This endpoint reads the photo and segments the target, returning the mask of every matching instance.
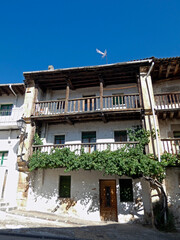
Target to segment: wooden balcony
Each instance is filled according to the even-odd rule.
[[[48,101],[41,101],[35,103],[35,110],[32,118],[40,120],[55,119],[62,120],[66,120],[68,119],[73,121],[78,119],[97,118],[102,118],[106,121],[109,116],[118,115],[120,114],[126,116],[127,114],[131,114],[140,113],[141,108],[140,107],[140,102],[138,94],[132,94],[130,95],[118,95],[98,97],[79,98],[75,99],[71,99],[66,101],[65,99],[60,100]]]
[[[163,152],[165,153],[165,152],[174,154],[178,155],[176,154],[180,154],[180,138],[174,138],[170,139],[161,139]]]
[[[82,149],[83,148],[86,153],[88,152],[90,153],[96,150],[101,151],[109,149],[110,151],[114,151],[120,149],[126,145],[129,144],[133,147],[139,142],[102,142],[100,143],[86,143],[68,144],[64,144],[40,145],[33,145],[33,151],[37,151],[38,150],[42,152],[47,152],[48,154],[50,153],[52,149],[58,148],[60,149],[64,148],[68,148],[72,151],[75,151],[79,155]]]
[[[156,94],[155,97],[156,110],[158,114],[158,116],[165,119],[168,117],[172,118],[176,117],[179,118],[180,116],[180,92],[175,92],[177,93],[168,93]]]

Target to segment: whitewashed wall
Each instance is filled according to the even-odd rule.
[[[5,116],[0,116],[0,129],[8,129],[17,128],[17,124],[16,121],[21,118],[23,114],[23,110],[24,96],[17,94],[19,95],[15,96],[11,94],[9,96],[2,94],[4,95],[0,96],[0,104],[13,104],[13,107],[11,115]]]
[[[12,205],[16,205],[17,188],[18,182],[17,158],[17,152],[19,143],[19,139],[16,137],[18,137],[20,133],[17,127],[17,120],[21,118],[23,114],[23,110],[24,96],[23,96],[19,94],[15,96],[11,94],[8,96],[4,94],[0,97],[0,104],[13,104],[13,107],[11,115],[7,116],[0,116],[0,151],[2,152],[7,151],[8,153],[8,157],[7,161],[3,161],[3,165],[0,165],[0,199],[1,199],[3,184],[6,170],[8,170],[5,188],[4,191],[4,196],[3,200],[8,202]]]
[[[67,144],[74,143],[81,143],[81,138],[82,132],[91,131],[96,131],[96,142],[114,142],[114,131],[123,130],[125,130],[141,124],[139,120],[134,121],[128,120],[130,121],[117,121],[105,123],[102,122],[104,121],[87,122],[83,123],[77,123],[73,125],[65,124],[61,124],[45,126],[45,124],[42,129],[42,136],[44,144],[53,144],[54,142],[54,136],[57,135],[65,135],[65,141]]]
[[[14,205],[16,204],[16,198],[18,179],[17,160],[17,152],[19,141],[19,139],[17,139],[18,134],[19,136],[19,131],[17,130],[13,130],[3,131],[1,129],[0,134],[0,151],[8,151],[8,160],[4,161],[2,166],[0,166],[0,196],[2,193],[2,187],[4,180],[5,173],[6,169],[8,170],[7,179],[5,187],[4,196],[4,200]]]
[[[115,179],[116,181],[117,202],[118,216],[118,221],[122,223],[132,221],[143,221],[144,211],[144,205],[143,200],[147,206],[149,203],[147,197],[142,198],[142,184],[141,179],[133,180],[133,195],[134,201],[129,203],[121,202],[120,203],[119,183],[119,176],[110,176],[104,175],[100,172],[96,171],[86,171],[82,170],[65,173],[63,169],[57,169],[37,170],[31,173],[31,181],[27,205],[27,210],[35,210],[52,212],[58,205],[59,207],[55,213],[60,214],[66,216],[71,216],[85,219],[89,220],[93,220],[100,221],[99,182],[100,179]],[[59,180],[59,176],[64,176],[62,175],[71,176],[71,196],[72,206],[67,210],[67,204],[61,202],[58,198]],[[143,188],[143,192],[144,196],[148,196],[148,188]]]

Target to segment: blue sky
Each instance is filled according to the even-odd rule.
[[[48,69],[48,65],[54,65],[55,68],[62,68],[104,64],[107,62],[94,50],[97,48],[103,51],[107,48],[108,56],[108,63],[113,63],[138,59],[154,56],[157,57],[167,57],[180,56],[180,0],[129,0],[124,1],[118,0],[85,0],[47,0],[8,0],[4,1],[0,0],[0,83],[14,83],[23,81],[23,72],[27,71],[44,70]]]

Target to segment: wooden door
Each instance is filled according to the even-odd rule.
[[[117,221],[117,206],[116,189],[116,180],[100,180],[100,212],[101,220],[104,221]]]

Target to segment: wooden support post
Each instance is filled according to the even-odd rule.
[[[69,85],[67,82],[66,91],[65,104],[65,114],[68,110],[68,106],[69,94]]]
[[[100,110],[103,110],[103,81],[104,80],[100,79]]]

